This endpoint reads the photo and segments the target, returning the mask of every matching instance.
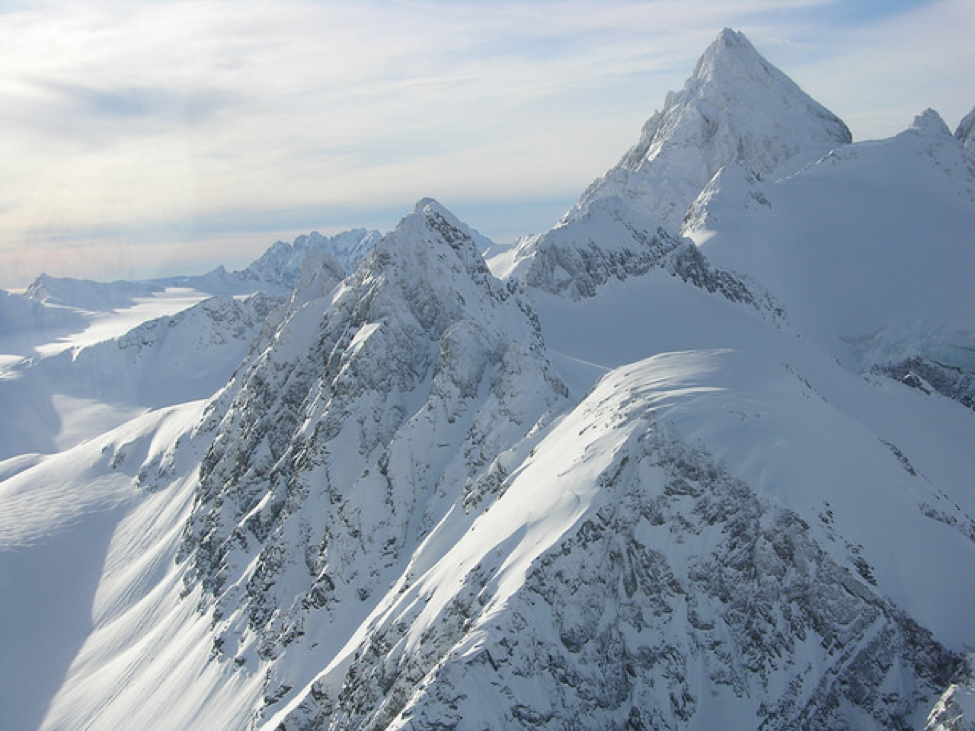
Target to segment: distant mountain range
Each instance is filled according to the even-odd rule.
[[[24,729],[874,729],[975,730],[975,338],[975,109],[952,133],[935,111],[924,110],[904,132],[884,141],[852,142],[847,126],[766,61],[741,33],[725,29],[704,53],[682,91],[670,94],[617,165],[595,181],[554,229],[504,246],[486,240],[433,199],[420,200],[391,233],[358,231],[277,243],[247,269],[151,282],[98,283],[40,277],[24,295],[0,295],[0,707],[0,727]]]

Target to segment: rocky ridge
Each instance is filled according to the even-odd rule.
[[[477,234],[432,199],[424,199],[347,274],[321,246],[294,260],[281,246],[267,259],[298,282],[286,305],[265,308],[263,326],[231,379],[214,398],[146,414],[60,456],[19,458],[0,487],[13,516],[0,518],[1,575],[30,575],[32,550],[66,574],[84,575],[72,602],[79,649],[58,653],[42,674],[60,680],[22,716],[55,726],[294,729],[350,728],[889,729],[960,729],[971,706],[969,607],[975,605],[975,503],[970,490],[975,432],[971,411],[934,392],[962,393],[971,358],[970,282],[940,262],[965,263],[970,239],[972,157],[932,111],[891,141],[845,145],[844,125],[790,86],[739,34],[724,30],[682,93],[672,96],[632,155],[633,168],[610,173],[557,228],[516,247],[500,279],[490,273]],[[699,247],[647,207],[660,190],[694,202],[684,230],[712,236]],[[168,329],[159,322],[123,337],[125,356],[165,351]],[[215,300],[195,313],[216,323],[213,334],[236,332],[228,300]],[[777,176],[834,142],[841,145],[787,178]],[[30,506],[37,491],[52,497],[56,521]],[[550,313],[571,313],[556,350]],[[27,631],[39,602],[17,595]],[[24,657],[35,649],[8,632],[3,639]],[[909,373],[867,372],[912,358]],[[715,117],[745,100],[749,115]],[[933,317],[911,330],[903,314]]]
[[[284,729],[392,728],[415,729],[438,727],[669,729],[712,727],[720,719],[751,719],[765,729],[822,728],[916,729],[930,699],[946,686],[963,661],[882,595],[867,568],[834,560],[816,530],[798,514],[761,497],[754,487],[729,473],[706,449],[689,444],[669,420],[658,421],[646,398],[656,390],[655,368],[649,363],[615,371],[602,380],[590,396],[537,444],[524,467],[506,481],[502,497],[472,525],[494,539],[469,555],[461,544],[426,574],[404,579],[376,614],[362,640],[275,720]],[[524,504],[558,538],[533,540],[500,528],[510,504]],[[574,459],[559,476],[563,494],[538,481],[534,470],[571,441]],[[436,574],[451,571],[463,578],[447,587],[436,581]],[[552,502],[533,503],[531,492],[546,492]]]
[[[578,216],[564,221],[548,232],[523,239],[512,254],[506,276],[530,288],[577,300],[595,296],[599,287],[611,280],[621,281],[642,276],[653,270],[663,271],[703,290],[720,295],[733,302],[747,304],[774,318],[783,314],[772,298],[755,286],[746,283],[732,273],[715,268],[692,241],[676,235],[627,199],[607,195],[589,202]]]
[[[392,233],[379,242],[350,278],[329,288],[316,284],[318,298],[295,293],[294,306],[274,321],[206,417],[215,435],[201,467],[200,489],[180,554],[190,567],[188,586],[201,582],[219,628],[218,652],[246,661],[274,660],[312,624],[321,632],[373,606],[419,542],[451,512],[476,511],[491,498],[507,468],[506,452],[520,443],[544,415],[560,403],[565,391],[546,364],[542,341],[527,299],[490,275],[466,227],[433,200],[424,200]],[[276,702],[290,685],[283,677],[266,691]]]

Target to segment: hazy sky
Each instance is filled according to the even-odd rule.
[[[975,103],[975,3],[970,0],[705,0],[378,1],[172,2],[0,2],[0,288],[24,287],[40,272],[105,280],[203,272],[218,263],[242,267],[274,241],[315,229],[327,234],[358,226],[388,230],[423,196],[433,196],[482,233],[500,241],[551,227],[594,178],[617,162],[670,89],[680,90],[699,56],[725,25],[744,32],[763,55],[848,123],[856,140],[890,136],[908,127],[916,114],[932,106],[953,129]]]

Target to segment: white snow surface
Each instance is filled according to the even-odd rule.
[[[87,329],[48,346],[36,346],[35,355],[10,363],[0,379],[0,406],[8,416],[0,424],[0,460],[30,452],[50,453],[63,450],[109,429],[146,410],[206,398],[223,386],[247,351],[268,312],[280,301],[258,294],[246,300],[218,297],[204,300],[176,314],[151,319],[116,337],[116,331],[164,308],[186,306],[187,297],[167,298],[141,303],[111,317],[99,318]]]
[[[832,149],[852,141],[850,132],[844,123],[801,90],[791,79],[767,62],[742,34],[725,28],[703,55],[681,92],[668,94],[663,109],[654,113],[643,128],[639,142],[627,152],[616,166],[592,183],[566,218],[570,220],[584,213],[591,201],[611,194],[630,199],[675,231],[679,230],[688,207],[720,167],[736,162],[759,176],[772,179],[792,171]]]
[[[434,200],[424,198],[387,237],[355,231],[340,242],[316,234],[271,248],[249,271],[273,292],[295,286],[286,304],[267,296],[202,299],[199,291],[41,279],[33,298],[3,294],[0,304],[0,727],[13,729],[584,728],[780,729],[806,727],[967,729],[975,715],[970,667],[975,625],[975,411],[961,400],[975,369],[975,171],[969,114],[954,135],[930,109],[896,138],[851,144],[845,126],[760,57],[742,35],[726,30],[705,53],[682,93],[671,95],[619,166],[597,181],[557,228],[509,247],[493,247]],[[884,374],[884,366],[920,358],[959,379],[956,391]],[[244,281],[217,271],[210,284]]]
[[[782,305],[793,328],[843,355],[842,340],[870,349],[910,351],[913,332],[923,350],[945,342],[970,351],[975,342],[975,299],[972,295],[971,274],[975,269],[975,160],[961,147],[935,112],[928,110],[917,118],[911,128],[889,140],[858,143],[838,149],[793,176],[769,184],[747,177],[738,165],[723,169],[701,195],[707,219],[694,233],[711,262],[761,282]],[[970,356],[958,355],[968,363],[956,363],[972,373],[975,363]],[[874,352],[874,360],[899,354]]]

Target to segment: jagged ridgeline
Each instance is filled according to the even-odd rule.
[[[975,305],[970,282],[975,266],[975,111],[954,132],[930,109],[895,138],[854,144],[845,125],[765,60],[741,34],[725,29],[705,52],[682,91],[670,94],[631,148],[550,231],[494,246],[432,199],[424,199],[386,236],[365,229],[280,243],[243,271],[120,286],[40,278],[30,298],[0,297],[0,322],[28,317],[67,329],[83,300],[108,311],[174,285],[225,294],[77,352],[22,362],[0,386],[46,407],[21,419],[23,442],[8,438],[0,469],[0,580],[43,588],[8,595],[0,643],[19,671],[0,682],[0,708],[14,727],[53,729],[512,729],[973,731],[975,574]],[[114,399],[113,426],[56,453],[58,406]]]
[[[235,656],[255,648],[261,658],[273,658],[305,631],[306,616],[315,611],[319,631],[348,632],[348,627],[326,629],[335,620],[368,611],[391,585],[423,538],[453,510],[476,511],[497,491],[513,458],[506,454],[565,401],[565,388],[550,371],[536,319],[525,296],[491,276],[467,228],[434,201],[425,200],[368,254],[348,281],[313,284],[317,298],[298,290],[291,306],[269,327],[207,415],[216,435],[202,463],[198,496],[180,552],[192,567],[187,583],[201,582],[211,597],[221,628],[220,649]]]

